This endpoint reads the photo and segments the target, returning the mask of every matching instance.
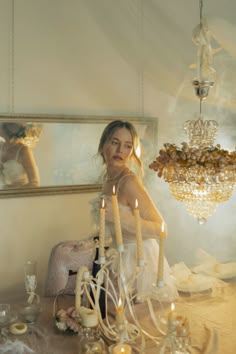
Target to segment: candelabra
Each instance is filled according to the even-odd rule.
[[[97,314],[99,326],[101,334],[110,345],[110,350],[111,354],[118,353],[121,346],[128,353],[132,353],[128,349],[140,352],[145,352],[146,340],[151,340],[155,346],[160,347],[163,339],[169,336],[168,329],[163,329],[160,320],[160,315],[163,311],[163,301],[168,304],[170,297],[164,282],[157,281],[156,285],[154,286],[155,290],[145,294],[139,294],[134,292],[135,283],[139,277],[142,277],[145,264],[142,263],[138,264],[129,278],[125,277],[122,261],[124,249],[122,246],[117,249],[109,249],[106,253],[100,265],[100,269],[97,273],[95,278],[91,275],[86,267],[81,267],[77,275],[76,298],[76,310],[80,317],[81,309],[81,298],[86,297],[88,301],[88,307],[92,308]],[[149,333],[142,325],[138,317],[136,302],[137,298],[146,304],[148,309],[150,318],[155,328],[156,335]],[[105,303],[105,316],[102,315],[100,297],[102,291],[105,295],[104,299]],[[160,305],[158,316],[156,312],[154,302]],[[108,311],[108,303],[109,305],[109,314]],[[99,263],[99,259],[95,262]]]

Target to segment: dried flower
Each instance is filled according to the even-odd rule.
[[[58,310],[55,316],[55,320],[57,328],[61,331],[66,332],[78,333],[79,329],[79,323],[77,314],[75,310],[75,307],[71,307],[66,310],[62,309]]]
[[[207,176],[204,176],[204,171],[208,171],[212,177],[215,174],[223,173],[226,167],[236,181],[236,151],[230,152],[221,148],[221,147],[218,143],[216,146],[199,148],[190,146],[185,142],[183,142],[181,147],[177,147],[176,145],[168,143],[164,144],[165,149],[161,149],[155,161],[150,164],[149,168],[157,172],[158,177],[163,177],[167,182],[171,181],[180,180],[181,176],[179,175],[180,169],[194,169],[198,174],[201,170],[201,183],[206,181]]]

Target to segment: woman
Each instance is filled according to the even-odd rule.
[[[118,120],[111,122],[104,130],[101,137],[98,149],[98,153],[102,158],[105,168],[104,180],[102,194],[93,202],[94,210],[97,221],[99,221],[99,209],[101,205],[101,198],[105,198],[106,210],[106,236],[112,238],[112,243],[115,248],[115,233],[111,199],[114,185],[116,192],[118,201],[124,246],[123,264],[127,281],[134,271],[136,264],[136,245],[135,222],[133,211],[135,207],[135,200],[138,200],[140,213],[143,242],[143,250],[145,265],[142,276],[138,277],[136,287],[139,294],[150,292],[157,276],[158,260],[158,240],[164,220],[154,205],[140,179],[132,170],[129,166],[133,163],[138,166],[141,175],[142,167],[142,163],[138,156],[137,152],[140,146],[138,136],[134,126],[131,123]],[[46,295],[53,295],[58,291],[65,287],[67,279],[62,279],[62,270],[64,266],[64,274],[71,270],[70,263],[77,266],[86,265],[91,269],[94,253],[88,254],[89,247],[85,240],[82,243],[78,242],[71,243],[65,242],[55,246],[50,257],[47,283],[46,288]],[[171,285],[173,285],[168,264],[165,259],[164,274],[165,281]],[[59,266],[58,278],[56,281],[56,273],[54,268]],[[52,289],[52,282],[51,275],[53,273],[54,289]],[[70,251],[74,247],[77,253]],[[87,251],[87,261],[84,255]],[[67,265],[65,265],[64,259],[67,259]],[[87,241],[91,243],[91,239]]]
[[[139,294],[144,294],[151,291],[157,277],[159,247],[157,240],[159,237],[163,224],[165,225],[164,229],[166,234],[167,227],[162,217],[156,208],[142,183],[140,178],[135,174],[129,166],[131,163],[135,163],[138,167],[141,176],[142,168],[142,163],[138,155],[140,148],[139,139],[135,128],[131,123],[118,120],[110,123],[105,129],[101,137],[98,151],[103,159],[106,169],[103,187],[103,192],[106,202],[106,221],[110,229],[114,246],[115,234],[113,225],[113,215],[111,201],[114,185],[118,200],[123,240],[125,248],[123,259],[123,266],[125,270],[126,279],[130,278],[135,269],[136,263],[136,253],[137,247],[136,238],[135,219],[133,212],[137,198],[139,208],[143,242],[143,253],[145,266],[142,272],[142,276],[138,277],[136,287]],[[166,282],[172,286],[172,281],[168,264],[165,259],[164,270],[164,277]]]
[[[0,144],[0,178],[1,188],[35,187],[39,186],[40,180],[38,169],[31,149],[23,143],[26,136],[26,132],[27,128],[24,124],[6,122],[1,125],[0,130],[0,135],[1,139]]]

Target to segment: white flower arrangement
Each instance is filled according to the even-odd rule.
[[[209,171],[212,176],[221,175],[226,168],[230,171],[235,179],[236,167],[236,150],[230,152],[221,148],[219,144],[215,146],[202,148],[192,147],[185,142],[183,142],[181,147],[177,147],[176,145],[168,143],[164,144],[165,149],[161,149],[155,161],[150,164],[149,168],[157,172],[158,177],[163,177],[167,182],[178,180],[179,176],[178,172],[185,169],[191,169],[194,171],[202,172],[205,170]],[[201,176],[201,182],[203,182],[204,176]]]
[[[80,328],[79,321],[80,323],[78,316],[76,312],[75,307],[69,307],[67,310],[63,309],[58,310],[56,313],[55,318],[55,322],[56,326],[59,330],[60,331],[65,332],[78,333],[79,331],[79,326]]]

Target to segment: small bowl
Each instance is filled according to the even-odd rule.
[[[39,305],[35,304],[25,304],[27,305],[23,305],[19,313],[20,318],[25,322],[28,323],[34,323],[37,321],[38,317],[41,312],[41,308]]]

